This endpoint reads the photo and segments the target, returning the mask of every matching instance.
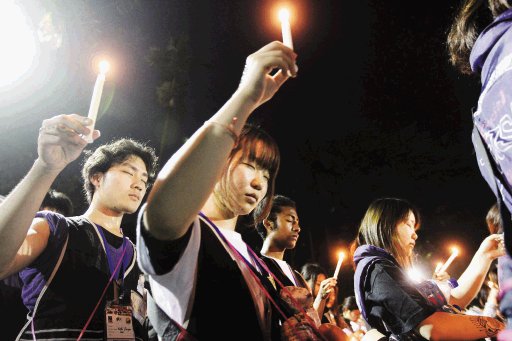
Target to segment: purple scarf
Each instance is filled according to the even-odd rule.
[[[354,290],[358,307],[363,316],[364,319],[368,322],[367,314],[364,303],[364,286],[371,266],[377,262],[385,260],[394,263],[398,267],[400,267],[398,263],[393,256],[383,249],[372,245],[362,245],[357,248],[354,254],[353,258],[356,265],[356,270],[354,276]]]

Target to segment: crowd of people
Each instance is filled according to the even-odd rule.
[[[497,201],[486,216],[489,232],[462,275],[455,280],[443,271],[434,272],[432,278],[416,283],[406,273],[415,263],[414,250],[422,215],[408,199],[388,197],[372,200],[356,231],[352,245],[354,293],[341,293],[336,279],[328,274],[319,263],[310,262],[295,270],[285,259],[285,251],[295,249],[301,230],[298,206],[292,198],[274,192],[281,159],[277,142],[261,128],[251,124],[250,118],[258,107],[270,100],[288,80],[297,76],[296,52],[278,41],[271,42],[247,57],[241,81],[231,97],[159,168],[154,149],[141,141],[125,138],[103,144],[91,152],[84,152],[86,135],[98,140],[100,131],[90,129],[92,120],[77,114],[60,115],[44,120],[39,131],[38,156],[29,171],[0,205],[0,273],[2,302],[24,307],[24,320],[7,323],[2,335],[19,340],[207,340],[454,340],[507,339],[512,315],[512,267],[508,253],[512,252],[510,154],[504,127],[510,121],[507,85],[512,55],[512,45],[508,43],[512,14],[509,3],[502,0],[464,1],[448,36],[451,60],[463,72],[481,73],[482,91],[474,117],[475,127],[473,138],[482,174],[495,192]],[[51,188],[62,169],[85,153],[82,170],[83,192],[90,206],[84,212],[74,216],[71,199]],[[251,249],[236,228],[240,218],[249,215],[263,242],[260,250]],[[136,241],[124,236],[123,217],[138,211]]]

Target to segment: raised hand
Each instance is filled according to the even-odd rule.
[[[337,284],[337,280],[333,277],[325,279],[321,282],[318,295],[322,295],[321,296],[322,299],[326,299],[330,293],[335,288]]]
[[[501,256],[505,255],[504,238],[503,234],[491,234],[483,240],[477,252],[488,258],[491,261]]]
[[[258,106],[269,100],[289,77],[296,77],[298,68],[295,63],[297,54],[277,40],[266,45],[257,51],[247,57],[245,67],[239,87],[238,92],[243,92]],[[275,68],[279,70],[273,74],[272,73]]]
[[[90,132],[87,126],[91,123],[90,119],[76,114],[60,115],[44,120],[39,131],[38,144],[38,161],[44,165],[48,170],[55,171],[60,171],[68,164],[76,159],[88,143],[82,138]],[[93,140],[97,139],[100,135],[99,131],[95,130],[93,134]]]

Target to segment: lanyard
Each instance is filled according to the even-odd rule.
[[[199,211],[199,216],[203,218],[214,230],[220,238],[228,247],[234,254],[238,259],[243,261],[247,266],[251,275],[262,290],[262,291],[273,304],[280,314],[281,314],[285,320],[288,316],[285,314],[265,287],[258,275],[255,273],[257,272],[254,266],[232,245],[222,233],[218,227],[203,213]],[[246,245],[251,257],[262,272],[261,265],[266,266],[263,261],[261,261],[248,245]],[[270,273],[271,274],[270,270],[266,268]]]
[[[126,267],[124,257],[127,245],[127,238],[123,236],[123,242],[121,248],[121,252],[120,259],[118,259],[118,263],[122,263],[121,269],[114,264],[113,258],[116,252],[112,249],[114,249],[107,241],[102,227],[97,227],[99,226],[94,225],[102,239],[104,245],[110,272],[114,279],[119,279],[119,270],[121,273],[121,281],[120,286],[121,292],[123,292],[124,278],[124,274]]]

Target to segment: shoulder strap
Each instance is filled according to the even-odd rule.
[[[292,272],[298,284],[299,282],[300,286],[306,288],[311,291],[307,282],[304,278],[301,273],[294,269],[292,269]]]
[[[152,297],[151,293],[148,290],[147,295],[147,314],[152,326],[156,333],[160,336],[162,340],[186,340],[193,341],[194,339],[192,335],[182,326],[166,314],[156,303]]]
[[[66,250],[69,238],[69,234],[68,234],[65,241],[59,257],[53,270],[51,274],[40,293],[37,299],[32,313],[30,318],[21,330],[16,339],[17,341],[21,337],[25,330],[29,325],[32,325],[32,330],[34,330],[33,323],[36,313],[37,309],[42,298],[45,292],[51,283],[60,266]]]

